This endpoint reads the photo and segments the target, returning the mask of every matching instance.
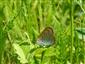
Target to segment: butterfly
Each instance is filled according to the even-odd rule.
[[[40,34],[37,39],[37,44],[41,46],[49,46],[53,44],[54,44],[55,39],[53,29],[50,27],[46,27]]]

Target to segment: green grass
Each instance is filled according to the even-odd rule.
[[[78,64],[82,63],[85,64],[85,43],[84,39],[85,34],[84,34],[80,32],[82,35],[82,39],[79,39],[79,34],[76,29],[77,28],[85,28],[85,18],[84,20],[85,14],[85,1],[83,0],[46,0],[0,0],[0,64]],[[48,48],[43,47],[39,47],[39,46],[36,42],[38,36],[45,27],[49,27],[48,26],[52,27],[54,31],[55,41],[55,42],[54,46],[46,47]],[[83,31],[82,29],[81,31]]]

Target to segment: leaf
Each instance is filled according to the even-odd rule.
[[[76,31],[81,34],[84,35],[85,35],[85,28],[76,28]]]
[[[85,28],[76,28],[77,34],[78,34],[78,38],[81,40],[84,40],[85,42]]]
[[[28,62],[22,49],[19,45],[19,44],[14,43],[13,46],[15,50],[15,52],[18,56],[18,61],[19,59],[21,63],[27,63]]]
[[[3,55],[2,57],[6,44],[5,46],[6,37],[7,39],[7,34],[6,30],[3,29],[4,25],[3,21],[4,19],[4,15],[5,17],[3,10],[3,9],[0,5],[0,64],[1,64],[2,60]]]

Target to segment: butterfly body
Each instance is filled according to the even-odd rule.
[[[54,39],[54,33],[52,28],[50,27],[46,27],[41,33],[38,38],[37,40],[37,44],[39,44],[41,46],[48,46],[53,44],[54,42],[55,37]]]

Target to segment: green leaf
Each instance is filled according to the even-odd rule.
[[[19,45],[19,44],[14,43],[13,46],[15,50],[15,52],[18,56],[18,61],[19,59],[21,63],[27,63],[28,62],[22,49]]]
[[[84,40],[85,42],[85,28],[76,28],[77,34],[78,34],[78,38],[81,40]]]
[[[6,30],[2,29],[4,28],[3,19],[4,21],[4,16],[3,7],[2,9],[0,5],[0,64],[2,63],[2,56],[4,51],[5,45],[5,43],[7,36]]]
[[[85,35],[85,28],[76,28],[76,31],[81,34],[84,35]]]

